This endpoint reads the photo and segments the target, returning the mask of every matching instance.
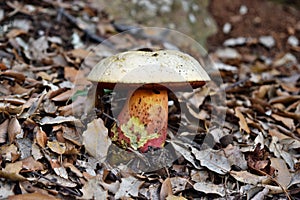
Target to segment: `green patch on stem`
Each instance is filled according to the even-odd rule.
[[[154,139],[159,137],[159,134],[157,133],[148,133],[144,124],[142,124],[138,117],[131,117],[127,123],[121,125],[121,129],[125,136],[130,139],[130,144],[132,148],[136,150],[139,148],[143,147],[149,140]]]

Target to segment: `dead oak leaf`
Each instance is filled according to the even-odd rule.
[[[47,137],[46,133],[43,131],[41,127],[36,127],[36,134],[35,138],[36,136],[36,141],[39,146],[43,148],[45,148],[45,147],[47,143],[48,138]]]
[[[239,123],[240,129],[244,130],[245,132],[249,134],[250,132],[250,128],[249,128],[246,120],[239,107],[236,107],[235,109],[235,113],[236,117],[240,118],[239,119]]]
[[[284,160],[279,158],[271,158],[271,166],[275,168],[277,176],[276,175],[275,179],[280,185],[286,189],[289,184],[290,183],[292,179],[292,175],[290,174],[289,169],[288,169]]]
[[[266,176],[259,176],[246,171],[231,171],[230,174],[233,177],[238,181],[244,183],[248,184],[257,185],[258,183],[262,183],[267,181],[269,178]]]
[[[59,199],[53,196],[46,194],[35,192],[33,193],[29,193],[16,195],[10,196],[9,195],[8,200],[41,200],[39,199],[48,200],[59,200]]]
[[[106,158],[108,151],[109,146],[111,145],[111,141],[109,137],[108,136],[108,131],[103,122],[102,119],[98,118],[100,119],[95,119],[87,125],[87,129],[83,133],[83,144],[85,147],[88,153],[93,156],[97,159],[102,160]]]
[[[52,151],[61,155],[65,153],[66,149],[66,147],[65,143],[61,143],[57,141],[52,141],[54,142],[49,141],[48,140],[47,145]]]
[[[119,189],[115,195],[115,197],[116,199],[130,197],[138,197],[139,191],[140,186],[144,183],[144,181],[140,181],[134,177],[130,176],[128,177],[120,179],[122,180],[122,181]]]
[[[222,197],[224,197],[226,193],[224,185],[217,185],[212,183],[202,182],[198,182],[194,184],[193,188],[198,191],[206,193],[206,194],[210,193],[211,194],[217,194],[221,196]]]
[[[8,138],[10,143],[14,142],[14,140],[18,137],[22,137],[22,131],[21,126],[18,120],[15,117],[11,119],[8,126]]]
[[[223,175],[230,171],[231,167],[229,162],[227,158],[220,153],[220,151],[215,150],[211,149],[207,148],[209,149],[202,150],[200,151],[195,148],[192,148],[192,153],[195,155],[196,159],[200,161],[202,167],[203,166],[208,168],[208,169],[217,173]]]

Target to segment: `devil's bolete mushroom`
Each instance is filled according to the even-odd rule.
[[[203,86],[210,79],[208,75],[197,60],[189,55],[175,50],[159,50],[157,51],[129,51],[120,53],[106,58],[100,61],[92,70],[88,76],[88,79],[99,84],[100,88],[113,89],[117,87],[128,91],[128,95],[127,100],[122,110],[117,117],[118,123],[112,127],[110,133],[112,140],[125,147],[130,147],[145,153],[149,147],[160,148],[164,145],[167,134],[168,112],[168,90],[176,90],[185,87],[188,83],[189,87],[195,88]]]

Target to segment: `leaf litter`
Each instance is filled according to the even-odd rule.
[[[226,119],[222,130],[209,130],[212,106],[204,95],[218,95],[214,88],[208,87],[196,90],[191,93],[181,93],[181,102],[188,112],[180,117],[186,126],[181,136],[196,136],[193,142],[185,143],[182,137],[174,138],[170,132],[168,143],[180,157],[170,165],[162,169],[147,173],[131,172],[129,166],[137,156],[145,164],[154,162],[135,151],[129,162],[124,160],[121,154],[114,158],[114,166],[106,160],[111,149],[111,142],[108,136],[108,121],[94,116],[89,123],[85,123],[88,116],[81,114],[87,112],[86,99],[91,83],[85,79],[87,73],[95,64],[95,60],[84,60],[94,46],[118,31],[113,21],[109,21],[108,13],[89,2],[55,2],[45,1],[29,4],[17,1],[2,3],[1,13],[6,13],[0,20],[8,23],[1,29],[0,92],[0,126],[1,198],[16,199],[62,199],[66,198],[87,199],[97,198],[150,199],[189,199],[202,197],[217,198],[252,197],[256,199],[267,197],[286,198],[299,197],[299,169],[300,129],[299,46],[296,42],[300,31],[295,27],[288,27],[289,38],[285,42],[291,47],[275,52],[282,42],[276,34],[262,34],[258,36],[247,37],[231,35],[235,30],[234,21],[251,14],[251,9],[230,19],[231,28],[226,37],[209,55],[215,63],[223,79],[222,87],[226,93]],[[212,148],[202,148],[203,138],[206,134],[210,134],[215,144]],[[170,110],[170,126],[178,117],[178,108],[174,104]],[[94,53],[103,58],[109,53],[104,51]],[[149,41],[138,40],[141,46]],[[126,39],[135,40],[129,33]],[[87,69],[79,68],[83,62]],[[78,90],[74,92],[75,84]]]

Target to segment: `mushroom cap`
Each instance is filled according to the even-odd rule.
[[[98,63],[96,65],[88,75],[88,79],[91,81],[100,83],[105,88],[112,89],[116,84],[120,84],[126,87],[142,85],[152,86],[157,85],[171,86],[176,88],[188,84],[195,88],[204,85],[206,81],[210,81],[210,78],[199,62],[196,59],[189,55],[176,50],[160,50],[156,51],[129,51],[120,53],[103,59]]]

